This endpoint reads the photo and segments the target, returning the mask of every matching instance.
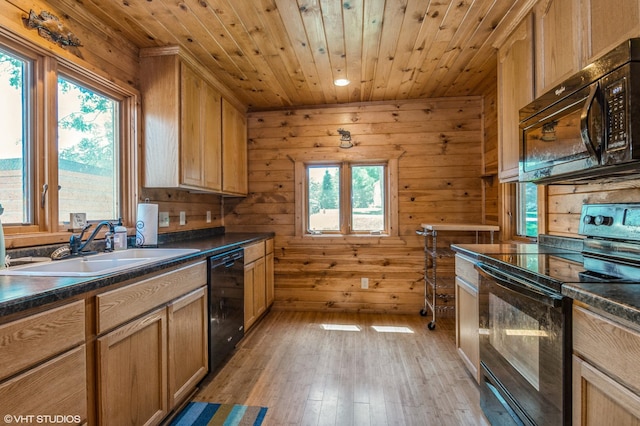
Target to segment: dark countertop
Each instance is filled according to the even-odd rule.
[[[640,284],[586,283],[563,283],[562,288],[562,294],[574,300],[578,301],[615,319],[619,319],[640,326]],[[482,259],[486,256],[501,254],[533,254],[538,253],[537,244],[517,243],[502,243],[498,244],[455,244],[451,246],[454,251],[475,259]]]
[[[274,233],[227,233],[218,235],[185,239],[181,241],[173,240],[158,244],[158,248],[184,248],[200,250],[195,253],[172,259],[144,265],[121,272],[88,277],[45,277],[0,275],[0,317],[68,298],[109,286],[121,282],[199,259],[203,259],[253,242],[273,237]]]
[[[640,284],[586,283],[572,283],[563,285],[562,294],[604,313],[615,319],[621,319],[632,323],[640,327]]]

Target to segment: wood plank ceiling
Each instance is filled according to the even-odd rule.
[[[496,63],[494,45],[528,6],[529,0],[101,0],[48,0],[74,20],[90,16],[114,29],[139,48],[179,45],[199,61],[250,110],[342,103],[472,95],[478,94],[480,82]],[[347,87],[337,87],[332,83],[339,77],[352,81]]]

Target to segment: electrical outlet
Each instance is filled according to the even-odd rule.
[[[180,226],[182,226],[186,225],[186,212],[182,211],[181,211],[179,215]]]
[[[158,226],[161,227],[169,227],[170,223],[169,214],[168,212],[159,212],[159,222]]]
[[[207,211],[206,214],[206,223],[211,223],[211,211]]]
[[[364,289],[368,289],[369,287],[369,282],[368,278],[362,277],[361,280],[361,288]]]

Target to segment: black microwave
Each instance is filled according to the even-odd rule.
[[[519,180],[540,183],[570,183],[597,178],[630,178],[640,174],[640,39],[630,39],[520,110],[520,147]]]

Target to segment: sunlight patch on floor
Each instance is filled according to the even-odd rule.
[[[375,326],[375,325],[371,327],[375,330],[375,331],[383,333],[400,333],[411,334],[415,333],[408,327],[404,326]]]
[[[360,327],[356,325],[342,324],[321,324],[321,327],[326,330],[337,331],[361,331]]]

